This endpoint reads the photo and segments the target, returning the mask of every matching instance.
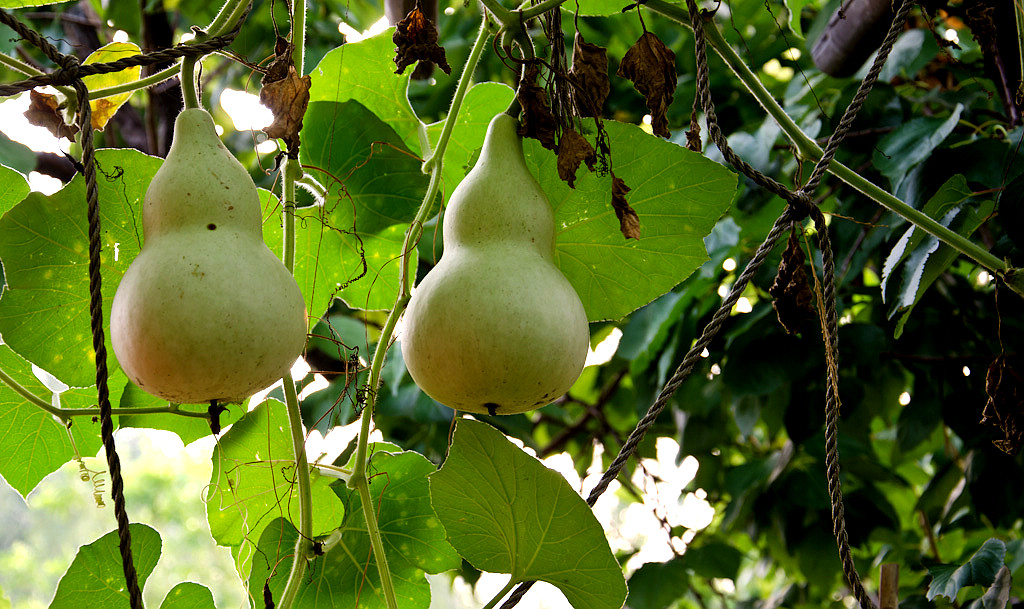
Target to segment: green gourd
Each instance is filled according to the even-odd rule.
[[[263,242],[261,210],[256,188],[248,173],[219,140],[211,115],[202,109],[186,109],[177,116],[170,152],[146,191],[142,215],[144,244],[120,282],[111,307],[111,341],[117,359],[129,378],[143,390],[175,403],[197,403],[242,400],[286,375],[301,353],[306,339],[307,320],[303,298],[293,276]]]
[[[526,166],[516,118],[501,113],[490,122],[478,162],[452,194],[445,213],[443,228],[443,256],[412,294],[404,319],[401,341],[404,361],[414,381],[430,397],[455,409],[475,413],[514,414],[544,406],[567,391],[582,372],[589,348],[589,323],[578,295],[554,263],[555,241],[553,212],[546,196]]]

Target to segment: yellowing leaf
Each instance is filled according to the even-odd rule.
[[[90,105],[92,109],[92,128],[101,130],[116,112],[131,96],[131,92],[91,100]],[[132,82],[139,79],[141,74],[141,67],[132,67],[121,71],[112,73],[87,76],[83,80],[90,91],[94,91]],[[103,63],[110,62],[136,55],[141,54],[139,47],[132,43],[115,42],[102,46],[87,57],[83,64]]]

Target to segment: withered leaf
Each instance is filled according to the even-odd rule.
[[[293,60],[294,44],[284,37],[278,36],[275,45],[275,57],[267,67],[264,75],[262,79],[262,84],[283,80],[288,77],[289,70],[293,65]]]
[[[1008,454],[1015,455],[1024,441],[1024,379],[1014,368],[1008,356],[1000,354],[988,368],[986,378],[986,393],[988,398],[983,410],[981,423],[995,425],[1003,434],[1003,438],[994,440],[993,444],[999,449]]]
[[[672,101],[677,83],[674,53],[669,49],[652,32],[646,31],[627,52],[619,66],[617,75],[629,79],[637,91],[644,95],[647,107],[651,115],[654,134],[666,138],[670,137],[667,116],[667,110]]]
[[[444,48],[437,44],[438,32],[433,22],[423,12],[419,1],[415,7],[402,20],[397,23],[392,39],[396,45],[394,62],[397,66],[396,74],[402,74],[407,66],[419,61],[427,61],[436,64],[447,74],[451,74],[451,69],[447,61]]]
[[[799,241],[796,231],[792,230],[775,279],[768,293],[774,298],[773,305],[780,323],[789,334],[797,334],[805,323],[813,317],[815,312],[812,302],[812,294],[805,267],[806,258]]]
[[[310,97],[309,92],[311,80],[309,75],[300,77],[293,64],[289,64],[285,78],[274,82],[264,82],[260,94],[260,102],[274,113],[274,121],[263,131],[271,138],[280,138],[286,141],[289,153],[297,153],[299,142],[299,133],[302,127],[303,119]]]
[[[687,149],[698,153],[702,152],[702,144],[700,136],[701,130],[697,116],[696,107],[691,113],[690,129],[685,132]]]
[[[40,93],[33,89],[30,93],[30,106],[23,114],[30,124],[47,128],[57,138],[65,137],[72,140],[78,131],[78,126],[65,124],[64,118],[59,110],[59,106],[56,96]]]
[[[638,215],[635,211],[628,203],[626,199],[626,195],[631,189],[627,186],[623,180],[615,176],[614,172],[611,172],[612,182],[612,199],[611,204],[620,222],[620,230],[626,239],[640,239],[640,224]]]
[[[572,129],[565,129],[558,143],[557,156],[557,169],[560,178],[567,183],[570,188],[574,188],[576,173],[581,162],[586,162],[588,169],[593,172],[597,158],[594,148],[584,137]]]
[[[579,87],[573,91],[577,114],[582,117],[593,117],[600,116],[603,105],[610,92],[607,52],[605,48],[586,42],[577,31],[575,36],[572,63],[569,73]]]
[[[517,91],[517,96],[522,108],[522,118],[518,133],[521,137],[528,137],[536,139],[546,148],[553,151],[557,150],[556,135],[558,131],[558,121],[550,109],[545,89],[537,84],[539,69],[536,63],[531,63],[526,66]]]

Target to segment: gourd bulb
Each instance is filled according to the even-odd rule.
[[[147,188],[143,209],[143,246],[120,282],[111,307],[111,342],[120,366],[134,383],[149,393],[176,403],[242,400],[286,375],[304,348],[307,324],[303,297],[292,275],[263,242],[259,197],[250,176],[218,139],[211,116],[202,109],[186,109],[177,117],[171,151]]]
[[[515,118],[501,113],[490,122],[478,163],[453,192],[444,217],[442,258],[413,292],[405,317],[401,348],[407,369],[419,387],[434,399],[453,408],[473,413],[514,414],[543,406],[565,393],[580,375],[588,353],[589,331],[586,314],[575,290],[554,263],[554,220],[550,202],[526,166]]]

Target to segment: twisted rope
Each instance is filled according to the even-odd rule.
[[[840,403],[838,385],[838,320],[837,316],[834,255],[823,215],[810,199],[810,194],[816,189],[874,84],[913,5],[910,0],[904,0],[873,64],[828,142],[807,183],[795,192],[753,168],[732,150],[719,126],[710,93],[709,74],[703,23],[694,0],[687,0],[695,41],[697,100],[705,114],[709,137],[721,151],[725,160],[761,187],[786,200],[788,205],[731,289],[725,300],[660,392],[658,397],[638,424],[586,500],[591,508],[621,471],[679,386],[689,377],[705,349],[717,334],[749,282],[779,239],[795,223],[809,216],[818,228],[818,245],[822,252],[823,276],[823,334],[825,342],[827,368],[826,417],[825,431],[826,473],[832,510],[833,526],[844,574],[862,608],[877,609],[863,585],[854,563],[846,529],[838,460],[838,419]],[[535,582],[520,583],[500,609],[512,609]]]
[[[245,15],[231,32],[199,43],[183,43],[165,49],[139,54],[109,62],[70,66],[66,66],[45,51],[43,52],[60,67],[51,73],[34,76],[18,82],[6,85],[0,85],[0,96],[11,96],[41,86],[52,85],[56,86],[73,85],[77,79],[91,75],[113,73],[132,67],[153,65],[172,61],[184,57],[199,57],[222,49],[230,44],[237,36],[245,19]],[[34,31],[18,21],[6,11],[0,11],[0,21],[16,32],[21,38],[42,50],[44,46],[51,49],[60,56],[64,56],[44,38]]]
[[[154,64],[186,56],[198,56],[228,46],[240,30],[244,15],[232,32],[194,45],[179,45],[170,49],[135,56],[107,63],[81,65],[76,56],[63,54],[47,40],[5,11],[0,11],[0,22],[14,30],[20,37],[38,48],[59,67],[54,73],[30,78],[11,85],[0,86],[0,96],[8,96],[46,84],[73,85],[78,99],[78,124],[82,140],[82,171],[86,184],[89,255],[88,269],[90,301],[89,312],[96,363],[97,400],[101,427],[100,432],[111,480],[111,493],[117,525],[120,555],[131,609],[143,609],[143,599],[132,554],[130,524],[126,511],[120,462],[113,437],[112,409],[109,396],[107,358],[103,325],[102,279],[100,266],[101,246],[101,227],[91,111],[88,90],[82,78],[87,75],[116,72],[129,67]]]

